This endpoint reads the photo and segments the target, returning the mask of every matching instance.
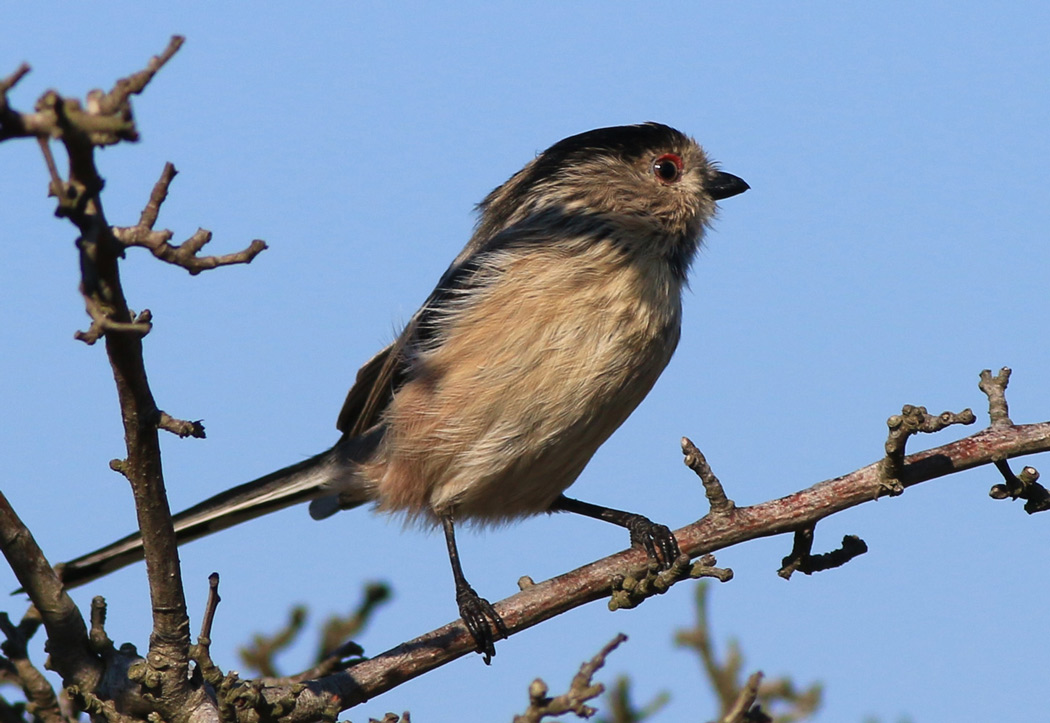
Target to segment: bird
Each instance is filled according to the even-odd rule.
[[[626,527],[632,542],[665,568],[680,554],[671,530],[640,515],[581,501],[564,495],[594,454],[646,396],[670,360],[678,342],[688,270],[721,201],[750,189],[742,178],[720,170],[694,139],[664,124],[649,123],[593,129],[556,142],[481,200],[473,234],[398,337],[361,366],[337,418],[338,442],[317,455],[218,494],[172,517],[179,544],[306,500],[312,517],[319,519],[362,505],[443,531],[452,569],[459,614],[487,664],[495,653],[495,641],[509,634],[497,610],[466,581],[454,537],[457,523],[492,525],[543,513],[573,512]],[[80,585],[143,558],[141,535],[136,533],[59,566],[66,587]]]

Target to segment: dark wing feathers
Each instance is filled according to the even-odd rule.
[[[396,340],[374,356],[360,368],[340,412],[336,427],[345,435],[353,437],[361,435],[379,423],[383,412],[391,401],[395,392],[406,380],[409,373],[408,349],[429,340],[435,332],[434,317],[436,312],[453,292],[464,287],[477,268],[474,255],[460,263],[450,266],[424,304],[416,313]]]
[[[442,276],[438,284],[395,341],[379,352],[361,367],[345,400],[337,421],[337,428],[345,435],[352,437],[360,436],[380,422],[382,414],[393,398],[394,393],[404,384],[410,373],[410,350],[418,348],[433,339],[438,330],[440,312],[450,299],[472,286],[478,278],[476,272],[486,264],[486,256],[492,251],[532,243],[544,243],[549,237],[549,228],[538,234],[536,229],[516,228],[510,233],[500,233],[450,266]]]
[[[358,436],[376,423],[380,414],[389,402],[392,395],[394,378],[398,376],[395,368],[399,353],[399,339],[376,354],[359,369],[354,384],[349,391],[338,417],[336,428],[346,436]]]

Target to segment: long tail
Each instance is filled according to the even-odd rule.
[[[178,543],[182,544],[209,534],[297,503],[312,499],[323,493],[323,486],[338,474],[337,448],[333,448],[311,458],[222,492],[174,516],[173,520]],[[113,543],[63,564],[58,568],[66,587],[79,586],[143,558],[143,546],[141,533],[133,533]]]

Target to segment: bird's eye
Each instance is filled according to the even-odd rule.
[[[672,184],[676,182],[680,179],[683,168],[683,163],[681,157],[675,154],[668,153],[660,156],[654,161],[652,166],[653,172],[660,182],[666,184]]]

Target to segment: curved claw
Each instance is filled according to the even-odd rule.
[[[457,603],[461,617],[476,644],[476,651],[484,656],[484,661],[487,666],[495,654],[495,640],[508,638],[509,633],[504,622],[490,602],[479,596],[470,585],[457,589]]]
[[[643,547],[646,551],[649,557],[664,569],[669,568],[680,553],[679,545],[671,530],[665,525],[654,523],[646,517],[639,515],[633,515],[626,525],[629,531],[632,545]]]

